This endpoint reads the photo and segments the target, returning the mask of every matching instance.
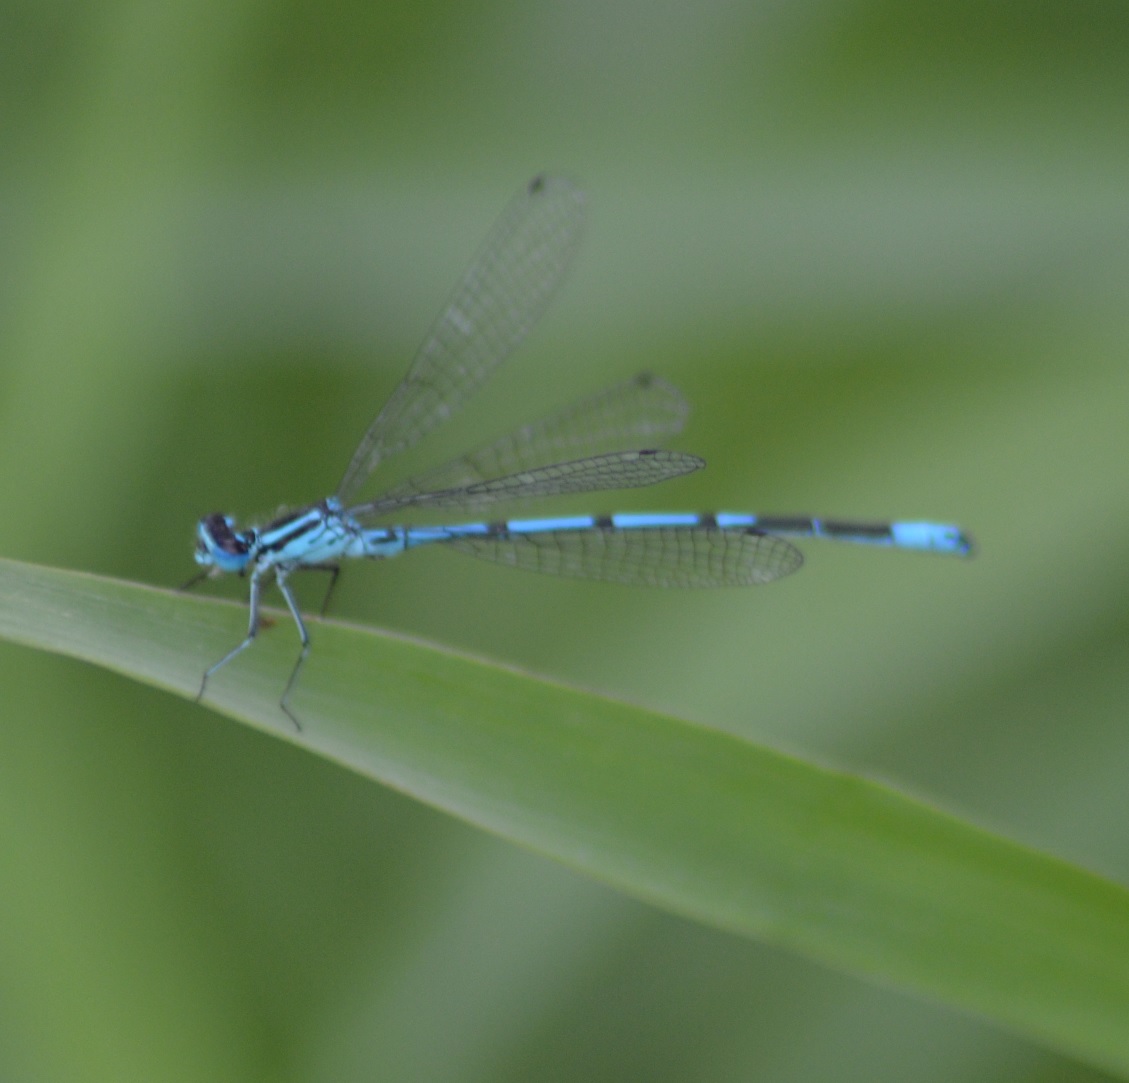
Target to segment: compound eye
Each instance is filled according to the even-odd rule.
[[[248,543],[233,530],[234,522],[232,518],[216,512],[202,520],[199,545],[219,552],[226,555],[236,557],[248,555]]]

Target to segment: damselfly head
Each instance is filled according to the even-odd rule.
[[[198,564],[224,572],[243,573],[249,560],[249,543],[244,535],[236,532],[234,519],[218,512],[201,519],[197,524],[195,558]]]

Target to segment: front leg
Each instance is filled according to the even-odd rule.
[[[288,706],[288,700],[297,680],[300,671],[310,651],[310,637],[296,601],[287,580],[287,572],[279,570],[277,577],[278,586],[296,623],[301,643],[301,649],[279,702],[280,708],[290,719],[298,732],[302,732],[302,727],[298,719]],[[330,590],[336,581],[339,568],[334,566]]]
[[[267,571],[256,568],[250,576],[249,607],[249,625],[247,634],[243,641],[204,672],[195,701],[199,702],[203,697],[209,678],[240,654],[254,642],[260,626],[260,601],[262,580]]]

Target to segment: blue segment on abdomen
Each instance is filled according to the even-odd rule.
[[[972,552],[972,541],[957,528],[950,525],[925,522],[896,522],[891,525],[891,532],[895,544],[902,547],[966,555]]]
[[[638,529],[672,527],[693,527],[700,523],[701,517],[693,513],[620,513],[610,517],[612,524],[616,529]]]

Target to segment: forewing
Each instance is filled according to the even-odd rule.
[[[452,416],[522,341],[543,312],[560,283],[575,250],[583,219],[583,195],[565,178],[542,176],[535,178],[507,207],[461,280],[401,381],[360,443],[337,490],[338,499],[347,506],[368,477],[384,460],[410,447],[440,423]]]

